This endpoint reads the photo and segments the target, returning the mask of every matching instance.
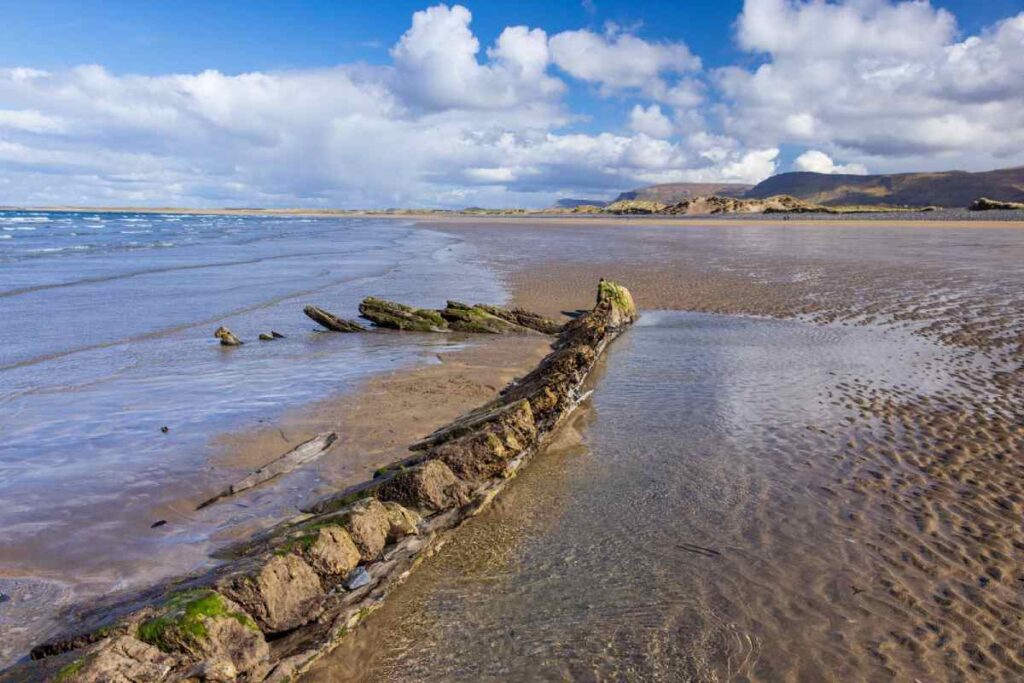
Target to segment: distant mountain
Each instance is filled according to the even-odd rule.
[[[603,207],[609,204],[607,200],[566,198],[565,199],[556,200],[554,208],[571,209],[581,206],[591,205],[594,206]]]
[[[664,204],[674,204],[701,196],[743,197],[744,193],[751,189],[751,185],[735,183],[664,183],[636,189],[621,193],[614,201],[638,200],[656,202]]]
[[[777,195],[790,195],[810,202],[828,205],[870,205],[966,207],[980,197],[987,197],[993,200],[1019,202],[1024,201],[1024,166],[976,173],[959,171],[878,175],[849,175],[802,172],[783,173],[769,178],[749,190],[744,197],[761,199]]]

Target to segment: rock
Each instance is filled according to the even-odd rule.
[[[429,332],[442,332],[448,330],[448,324],[437,310],[420,309],[392,302],[374,297],[367,297],[359,306],[360,314],[378,326],[392,329]]]
[[[0,592],[0,604],[4,603],[10,600],[10,596],[4,593]]]
[[[220,340],[221,345],[226,346],[238,346],[244,343],[227,328],[222,326],[215,331],[214,336]]]
[[[392,479],[381,486],[377,495],[383,500],[390,500],[412,508],[433,512],[467,504],[470,500],[468,486],[456,477],[449,467],[439,460],[429,460],[424,463],[400,472]]]
[[[201,681],[206,681],[220,683],[231,683],[237,680],[238,675],[238,671],[230,661],[221,659],[214,659],[212,660],[205,660],[193,666],[186,674],[186,679],[195,679]]]
[[[272,329],[270,333],[272,337],[276,339],[281,339],[286,337],[282,334]]]
[[[383,504],[387,513],[389,524],[388,541],[393,542],[410,535],[418,535],[418,526],[422,519],[420,515],[393,501],[385,501]]]
[[[146,619],[139,624],[137,632],[138,639],[167,653],[181,653],[194,660],[227,661],[236,672],[245,672],[254,668],[269,657],[269,648],[255,621],[238,604],[211,589],[195,589],[174,594],[162,605],[152,610]]]
[[[324,593],[319,577],[306,561],[294,553],[273,557],[261,565],[228,576],[219,583],[218,589],[231,599],[239,603],[252,616],[265,632],[276,633],[292,629],[308,622],[318,615]]]
[[[347,333],[359,332],[366,331],[364,327],[355,321],[347,320],[334,315],[321,308],[312,305],[308,305],[303,309],[305,315],[327,329],[333,331]]]
[[[967,209],[974,211],[999,210],[1024,210],[1024,203],[995,200],[984,197],[981,197],[973,202]]]
[[[275,337],[269,333],[260,333],[257,338],[262,341],[274,341]]]
[[[345,589],[350,591],[355,590],[370,583],[371,579],[370,575],[364,567],[358,567],[351,572],[347,577],[343,585]]]
[[[144,681],[163,681],[177,662],[175,658],[162,652],[157,648],[130,636],[123,635],[102,641],[84,651],[81,656],[75,659],[57,672],[52,680],[79,683],[132,683]]]
[[[444,442],[432,449],[430,455],[446,464],[456,476],[464,480],[478,481],[504,475],[509,461],[520,454],[536,441],[537,432],[529,401],[524,400],[518,402],[502,414],[500,419],[490,421],[481,429],[460,438]]]
[[[356,503],[353,509],[349,514],[346,526],[351,539],[359,550],[360,556],[364,561],[371,561],[377,559],[386,544],[390,525],[387,511],[380,501],[373,498],[369,498]]]
[[[170,432],[169,427],[165,425],[161,427],[160,431],[165,434]]]
[[[150,528],[152,529],[161,527],[167,524],[167,520],[159,520],[151,524]]]
[[[333,524],[319,528],[312,534],[299,539],[298,544],[302,549],[302,555],[310,565],[318,574],[339,577],[346,576],[360,561],[360,552],[347,531],[339,525]]]

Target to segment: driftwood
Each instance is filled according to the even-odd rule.
[[[330,331],[349,333],[365,331],[364,327],[356,322],[338,317],[321,308],[311,305],[307,305],[304,309],[305,315]]]
[[[360,305],[360,314],[379,327],[420,332],[445,332],[450,331],[483,334],[540,334],[555,335],[563,328],[559,323],[534,313],[517,308],[507,309],[502,307],[483,304],[471,305],[449,300],[444,309],[421,309],[373,297],[367,297]]]
[[[501,392],[497,398],[422,441],[418,452],[398,466],[383,469],[374,480],[359,484],[313,506],[314,513],[300,515],[252,538],[226,558],[228,562],[202,575],[187,577],[127,599],[123,597],[77,612],[77,629],[34,648],[32,663],[0,677],[0,681],[51,679],[93,681],[108,680],[110,670],[134,680],[183,681],[205,672],[241,682],[293,680],[349,633],[427,557],[440,549],[463,521],[485,509],[518,471],[554,437],[557,429],[589,394],[583,387],[604,348],[634,320],[637,312],[627,289],[602,280],[595,308],[564,326],[550,354],[533,371]]]
[[[319,434],[304,442],[288,452],[253,472],[244,478],[228,487],[213,497],[199,504],[196,509],[200,510],[218,501],[245,491],[298,468],[320,457],[337,440],[337,434],[333,432]]]

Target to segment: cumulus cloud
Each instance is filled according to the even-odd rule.
[[[855,163],[842,165],[837,165],[829,155],[817,150],[807,150],[793,161],[794,170],[827,174],[846,174],[863,175],[867,174],[867,169],[864,165]]]
[[[479,42],[470,30],[471,14],[466,7],[440,5],[414,13],[411,27],[401,38],[391,51],[396,70],[394,86],[417,103],[435,109],[462,107],[489,109],[505,108],[527,102],[544,100],[560,93],[564,87],[561,81],[546,74],[549,61],[548,41],[544,31],[523,26],[508,27],[500,35],[494,47],[488,50],[489,63],[482,64],[478,62]]]
[[[957,42],[957,25],[954,16],[925,2],[894,2],[879,0],[833,3],[780,0],[746,0],[737,24],[737,39],[742,48],[766,55],[766,61],[754,70],[730,67],[717,71],[717,83],[726,101],[724,121],[726,131],[750,144],[788,143],[820,148],[883,171],[958,167],[980,169],[1024,163],[1024,13],[1003,20],[979,34]]]
[[[959,166],[978,168],[1024,163],[1024,14],[1006,19],[975,36],[958,37],[952,16],[927,4],[864,0],[842,3],[748,0],[736,25],[738,45],[758,55],[757,68],[726,67],[708,74],[684,43],[646,41],[633,30],[568,31],[549,36],[541,27],[508,26],[485,48],[473,33],[471,12],[462,6],[437,5],[414,14],[383,65],[344,64],[331,68],[228,74],[217,71],[149,76],[113,73],[99,64],[47,72],[30,66],[0,69],[0,204],[322,205],[349,206],[545,205],[558,195],[601,196],[649,182],[759,181],[777,171],[781,144],[806,149],[794,166],[842,173]],[[570,108],[569,91],[590,86],[613,99],[630,132],[614,135]]]
[[[644,134],[656,138],[668,138],[673,132],[673,124],[663,113],[659,105],[653,104],[646,108],[638,104],[633,107],[630,113],[629,126],[634,132]]]
[[[565,31],[550,37],[550,49],[553,62],[564,71],[575,78],[598,85],[607,94],[629,89],[643,90],[655,95],[668,93],[674,88],[663,80],[662,75],[691,73],[701,69],[701,59],[693,54],[684,43],[650,42],[613,26],[602,35],[586,30]],[[691,93],[693,89],[685,87],[682,92]]]

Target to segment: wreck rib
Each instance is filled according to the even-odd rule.
[[[497,398],[415,445],[419,450],[400,466],[314,506],[315,513],[302,515],[256,537],[235,551],[235,559],[207,574],[177,581],[155,599],[147,597],[102,607],[85,617],[91,627],[37,646],[31,655],[38,661],[0,676],[0,681],[31,680],[102,681],[116,674],[128,680],[178,681],[188,679],[280,682],[293,679],[331,649],[359,623],[466,519],[483,511],[517,472],[551,440],[556,430],[586,397],[583,387],[605,347],[636,319],[636,308],[627,289],[602,279],[594,308],[562,327],[552,352],[527,376],[503,390]]]

